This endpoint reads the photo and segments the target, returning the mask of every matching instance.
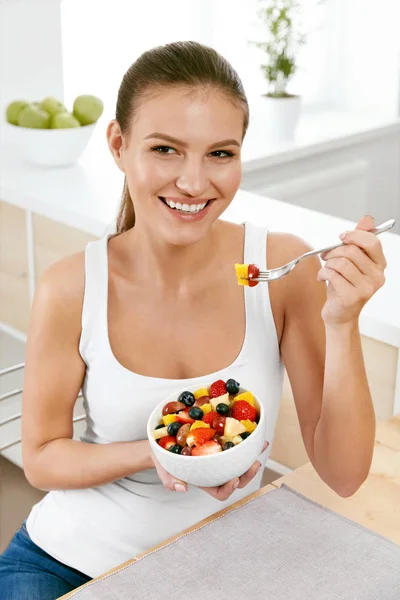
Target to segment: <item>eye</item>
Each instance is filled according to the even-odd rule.
[[[151,148],[151,150],[157,153],[162,154],[169,154],[168,150],[174,150],[174,149],[168,146],[160,145],[162,146],[156,146]]]
[[[217,150],[211,153],[211,154],[215,155],[219,153],[225,154],[227,156],[217,156],[215,157],[219,158],[233,157],[234,153],[228,151],[218,150]]]

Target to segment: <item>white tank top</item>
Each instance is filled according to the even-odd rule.
[[[270,445],[260,459],[264,465],[272,445],[282,390],[283,368],[280,358],[278,340],[270,303],[268,285],[260,285],[253,288],[245,287],[246,329],[244,342],[239,354],[232,364],[214,373],[187,379],[167,379],[139,375],[122,366],[114,356],[110,346],[107,323],[108,267],[108,235],[87,245],[85,253],[85,287],[82,317],[82,329],[79,351],[87,367],[82,389],[86,414],[86,430],[81,439],[85,442],[101,444],[146,439],[146,425],[149,414],[162,399],[174,392],[179,393],[188,386],[204,380],[233,378],[252,390],[263,402],[266,411],[267,435]],[[260,487],[263,468],[249,485],[234,492],[226,502],[218,501],[196,487],[188,486],[187,493],[178,493],[164,489],[154,469],[150,469],[95,488],[49,492],[32,510],[27,521],[28,532],[35,543],[56,559],[92,577],[96,577],[255,491]],[[267,230],[245,222],[244,262],[257,264],[265,270]]]

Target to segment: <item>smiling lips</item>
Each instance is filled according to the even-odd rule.
[[[171,197],[166,198],[160,196],[160,199],[168,206],[172,209],[175,209],[183,213],[191,214],[195,214],[201,212],[208,204],[210,200],[205,201],[201,202],[181,202],[179,198],[169,198]]]

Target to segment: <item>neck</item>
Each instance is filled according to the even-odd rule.
[[[158,240],[144,228],[136,225],[129,233],[129,260],[132,270],[135,274],[135,279],[139,285],[149,282],[149,273],[153,285],[165,294],[170,293],[174,295],[184,294],[196,287],[194,282],[203,280],[216,262],[215,258],[219,256],[221,251],[220,230],[223,225],[221,221],[216,221],[205,237],[194,243],[186,246],[178,246]]]

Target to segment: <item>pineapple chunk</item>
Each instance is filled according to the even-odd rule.
[[[252,433],[255,429],[257,425],[258,424],[248,419],[246,420],[241,420],[240,423],[245,427],[247,432]]]
[[[207,389],[205,388],[201,388],[193,392],[193,393],[196,400],[204,396],[209,396],[209,393]]]
[[[206,403],[208,404],[205,404],[200,407],[204,414],[205,415],[212,411],[212,407],[210,403]]]
[[[163,417],[163,421],[165,426],[167,426],[171,423],[176,421],[176,415],[174,414],[169,414],[164,416]]]
[[[209,427],[211,426],[203,421],[200,420],[196,421],[191,425],[190,430],[191,431],[198,428],[211,428]]]
[[[244,392],[237,395],[233,398],[233,402],[235,402],[241,400],[247,401],[250,405],[256,408],[255,400],[253,395],[251,392],[247,391],[248,392]]]
[[[236,445],[242,442],[243,440],[241,436],[239,435],[232,437],[232,442]]]
[[[153,436],[155,440],[157,440],[161,438],[161,437],[168,436],[168,428],[166,427],[162,428],[160,428],[153,431]]]
[[[248,275],[248,264],[235,264],[235,268],[238,285],[249,286]]]
[[[212,407],[213,410],[216,410],[216,406],[221,403],[223,403],[229,406],[230,405],[229,394],[230,393],[227,393],[223,395],[216,398],[210,398],[210,403]]]
[[[225,423],[224,436],[228,441],[246,431],[246,429],[242,423],[236,419],[231,417],[227,417]]]

